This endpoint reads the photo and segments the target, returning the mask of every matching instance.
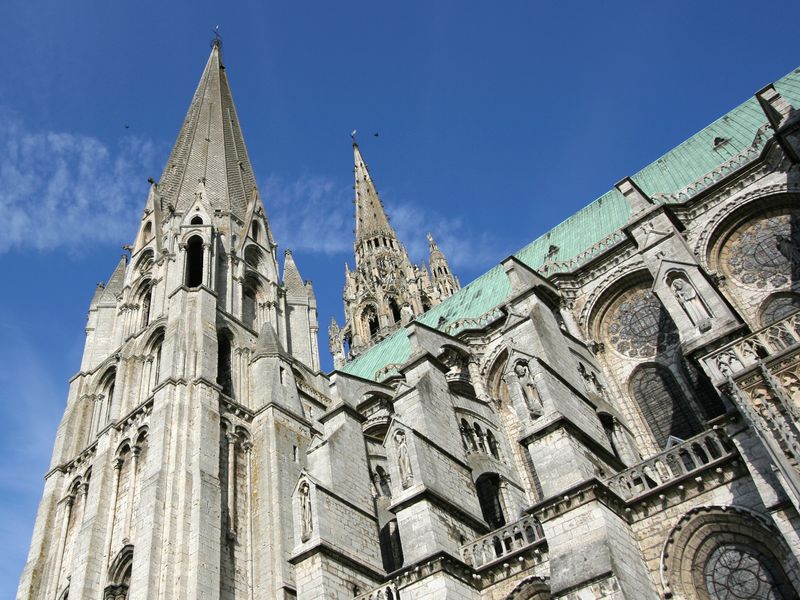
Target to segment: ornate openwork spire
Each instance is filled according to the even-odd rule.
[[[355,193],[356,213],[355,244],[358,257],[358,250],[362,243],[369,239],[380,237],[387,237],[396,240],[397,236],[390,224],[367,167],[357,143],[353,141],[355,168]]]

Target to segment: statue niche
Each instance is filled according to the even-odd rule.
[[[683,273],[674,273],[669,276],[668,282],[670,290],[677,300],[680,306],[688,317],[692,324],[704,332],[709,330],[711,326],[710,320],[712,315],[692,284]]]
[[[505,378],[509,386],[513,404],[521,420],[529,419],[534,421],[543,415],[543,404],[537,388],[530,373],[528,362],[524,360],[519,360],[514,364],[513,371],[507,374]]]

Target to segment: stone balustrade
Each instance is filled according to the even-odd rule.
[[[749,336],[726,345],[703,358],[706,369],[714,381],[718,383],[730,377],[734,377],[739,373],[765,359],[784,351],[800,342],[800,313],[795,313],[758,331]]]
[[[357,597],[353,600],[399,600],[400,596],[395,581],[391,581]]]
[[[531,516],[526,516],[515,522],[497,529],[461,547],[460,551],[464,562],[476,569],[478,569],[502,560],[519,551],[530,547],[543,540],[544,536],[540,524]]]
[[[714,429],[699,434],[605,480],[609,488],[626,501],[632,500],[669,485],[692,473],[696,473],[713,466],[725,460],[735,453],[735,448],[721,428],[715,426]]]

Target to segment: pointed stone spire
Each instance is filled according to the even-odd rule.
[[[355,193],[356,213],[355,244],[357,249],[366,240],[380,236],[398,239],[388,220],[383,206],[360,151],[358,144],[353,142],[355,166]]]
[[[432,281],[434,290],[438,296],[440,301],[450,296],[457,291],[460,287],[459,281],[451,271],[447,260],[444,254],[439,248],[431,233],[427,233],[427,238],[429,242],[429,254],[430,274]]]
[[[294,262],[291,250],[287,249],[285,252],[285,258],[283,274],[283,282],[288,294],[295,295],[306,296],[306,288],[295,262]]]
[[[285,352],[272,325],[268,322],[265,322],[260,332],[256,348],[256,355],[273,355],[284,354]]]
[[[116,302],[117,297],[122,293],[124,287],[125,275],[127,263],[126,255],[122,255],[118,264],[105,286],[103,294],[103,301]]]
[[[219,41],[215,40],[209,58],[158,186],[162,204],[179,212],[186,212],[195,201],[198,185],[202,185],[205,202],[213,209],[228,212],[243,220],[248,208],[248,197],[257,186],[244,142],[222,59]]]

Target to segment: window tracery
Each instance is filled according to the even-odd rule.
[[[606,337],[610,344],[619,352],[631,358],[645,358],[654,356],[658,353],[675,345],[679,340],[678,330],[657,296],[646,287],[642,286],[625,292],[612,306],[607,317]]]
[[[724,265],[729,274],[740,283],[758,288],[787,286],[800,275],[800,214],[788,213],[760,219],[746,224],[731,237],[724,252]]]
[[[710,554],[704,569],[704,574],[707,591],[713,600],[779,600],[784,598],[776,584],[775,578],[764,560],[757,551],[739,544],[725,544],[719,546]]]

